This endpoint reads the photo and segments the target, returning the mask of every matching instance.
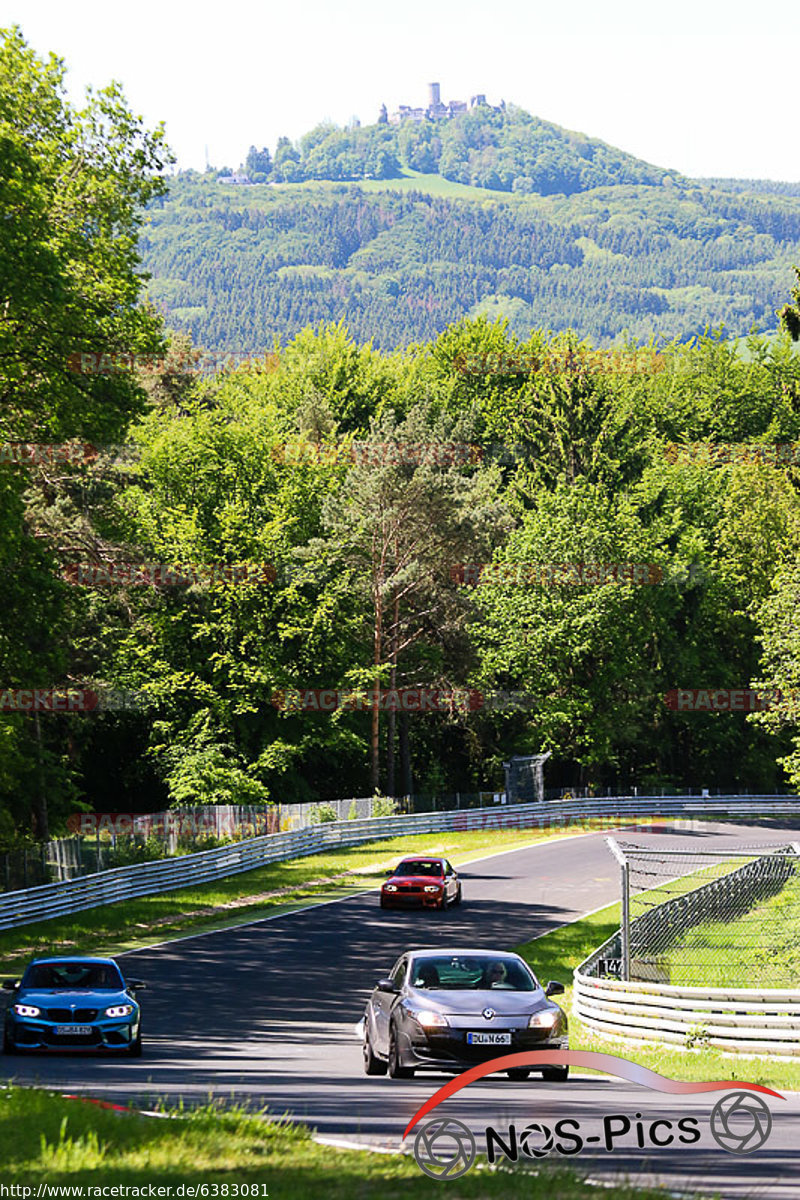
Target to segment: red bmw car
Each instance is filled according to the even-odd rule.
[[[461,884],[455,870],[444,858],[415,856],[403,859],[382,886],[380,902],[382,908],[397,907],[427,907],[443,909],[450,904],[458,904],[461,900]]]

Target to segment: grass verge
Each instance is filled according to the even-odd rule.
[[[626,1058],[667,1076],[686,1081],[733,1079],[759,1083],[781,1090],[800,1091],[800,1062],[729,1054],[707,1047],[684,1049],[641,1041],[631,1042],[602,1037],[590,1030],[575,1015],[570,1015],[570,1048],[603,1052]],[[515,948],[543,980],[558,979],[568,987],[563,1006],[571,1014],[573,969],[619,928],[620,912],[618,903]]]
[[[707,922],[687,930],[679,942],[668,949],[658,960],[668,970],[670,982],[680,986],[697,982],[712,987],[795,987],[800,972],[800,879],[792,878],[777,894],[754,906],[737,920]]]
[[[259,1197],[268,1195],[275,1200],[402,1200],[413,1187],[415,1197],[441,1197],[441,1182],[425,1177],[412,1157],[338,1149],[316,1143],[306,1127],[212,1104],[177,1115],[178,1120],[156,1119],[132,1113],[117,1113],[40,1090],[12,1088],[0,1092],[0,1166],[3,1184],[26,1185],[34,1192],[40,1183],[80,1186],[121,1185],[144,1188],[192,1183],[220,1186],[216,1193],[209,1187],[206,1196],[241,1195],[243,1186],[257,1184]],[[524,1188],[527,1200],[594,1200],[598,1192],[572,1172],[549,1168],[525,1174]],[[493,1171],[480,1162],[457,1182],[459,1200],[479,1200],[487,1195],[517,1200],[521,1171]],[[622,1184],[604,1193],[619,1200],[663,1200],[664,1192],[632,1189]]]

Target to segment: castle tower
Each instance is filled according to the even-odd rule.
[[[440,97],[440,84],[437,82],[428,83],[429,95],[429,106],[434,109],[438,108],[441,102]]]

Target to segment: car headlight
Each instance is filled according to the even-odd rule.
[[[390,884],[385,884],[383,890],[389,892],[395,892],[398,890],[396,885]]]
[[[123,1017],[131,1014],[134,1010],[133,1006],[129,1004],[124,1004],[110,1007],[106,1009],[105,1014],[106,1017],[114,1018]]]
[[[410,1010],[412,1015],[419,1025],[426,1029],[439,1028],[449,1028],[448,1023],[445,1017],[439,1013],[431,1010],[422,1010],[416,1011]]]
[[[441,890],[441,885],[425,885],[423,890],[427,893],[432,893],[437,892]]]
[[[15,1004],[13,1007],[13,1011],[18,1015],[24,1017],[35,1017],[41,1015],[41,1011],[38,1007],[22,1004]]]
[[[528,1026],[529,1028],[552,1029],[558,1022],[560,1018],[560,1013],[552,1010],[546,1010],[534,1014],[530,1016]]]

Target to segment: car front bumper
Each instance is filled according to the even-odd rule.
[[[60,1052],[69,1051],[125,1051],[135,1042],[139,1031],[139,1015],[134,1018],[110,1019],[92,1022],[79,1022],[91,1031],[84,1034],[61,1034],[57,1032],[58,1023],[32,1018],[6,1018],[6,1036],[15,1049],[22,1051]]]
[[[433,893],[407,892],[388,893],[381,892],[381,902],[384,907],[409,908],[442,908],[444,896],[443,892]]]
[[[447,1034],[400,1034],[399,1041],[400,1058],[404,1066],[442,1070],[462,1070],[501,1057],[527,1051],[563,1050],[569,1048],[567,1032],[548,1038],[543,1038],[538,1030],[512,1029],[510,1045],[467,1045],[465,1031],[454,1030]],[[542,1070],[533,1066],[530,1070]]]

